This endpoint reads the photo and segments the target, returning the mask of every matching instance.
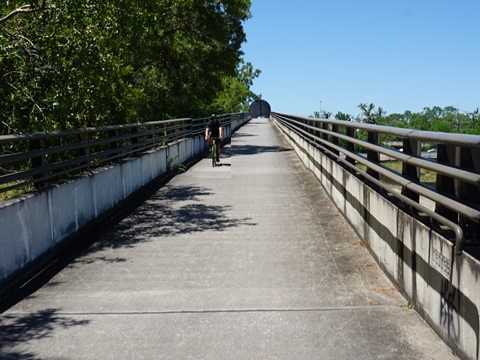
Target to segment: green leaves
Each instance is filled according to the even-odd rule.
[[[237,64],[242,64],[240,47],[245,38],[242,24],[250,15],[250,0],[215,1],[173,0],[135,0],[122,2],[79,0],[47,0],[31,3],[37,11],[10,17],[0,24],[0,130],[4,133],[22,133],[127,122],[139,122],[171,117],[202,115],[216,105],[220,95],[230,88],[234,93],[245,92],[228,108],[237,108],[252,95],[249,91],[252,80],[260,73],[249,64],[245,70],[237,70]],[[15,10],[16,2],[8,1],[0,7],[0,19]]]
[[[363,115],[363,122],[367,123],[368,124],[377,124],[383,117],[385,113],[385,111],[380,107],[377,108],[379,109],[375,109],[375,105],[373,103],[367,104],[369,105],[362,103],[357,106],[363,111],[362,117]]]
[[[385,116],[382,109],[382,116],[375,119],[377,124],[382,125],[414,129],[428,131],[465,133],[466,134],[480,134],[480,125],[479,121],[478,110],[470,112],[461,111],[455,107],[449,106],[442,108],[435,105],[433,108],[425,107],[422,112],[415,113],[408,111],[402,114],[392,114]],[[379,114],[371,111],[372,116]]]
[[[250,90],[250,86],[253,85],[253,80],[260,75],[261,71],[257,69],[254,69],[252,64],[248,62],[246,63],[242,60],[239,65],[235,76],[227,76],[222,79],[222,90],[213,102],[213,107],[211,112],[229,113],[233,113],[241,111],[247,111],[251,102],[262,97],[259,95],[255,94]]]

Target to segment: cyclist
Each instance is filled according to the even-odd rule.
[[[220,142],[222,138],[222,127],[220,121],[214,113],[210,118],[205,131],[205,140],[209,141],[210,146],[213,142],[213,138],[218,138],[216,145],[217,150],[216,153],[217,154],[216,158],[216,162],[220,161],[219,157],[220,153]]]

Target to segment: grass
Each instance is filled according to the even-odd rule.
[[[33,185],[32,184],[21,187],[14,189],[5,191],[1,190],[21,183],[22,182],[11,182],[13,183],[9,183],[0,185],[0,201],[5,201],[12,198],[34,190],[35,189]]]
[[[431,185],[434,185],[436,181],[436,173],[432,171],[420,168],[420,180],[423,184],[424,183]],[[397,172],[401,174],[402,172],[402,162],[400,161],[384,161],[386,162],[382,162],[382,165]],[[363,171],[366,171],[366,166],[362,164],[357,164],[357,167]]]

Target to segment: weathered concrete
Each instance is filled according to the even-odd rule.
[[[205,148],[205,138],[201,135],[171,143],[155,151],[148,151],[135,158],[123,160],[120,164],[97,169],[92,173],[55,186],[34,194],[29,194],[0,204],[0,286],[36,262],[40,256],[48,254],[68,237],[82,229],[107,211],[113,208],[141,188],[170,169],[202,153]],[[248,117],[235,119],[231,125],[225,125],[225,137],[231,136],[232,132],[248,120]]]
[[[279,358],[288,359],[454,359],[452,352],[434,333],[393,286],[336,208],[313,175],[305,169],[291,149],[276,132],[268,120],[253,120],[233,137],[231,147],[223,149],[221,167],[213,168],[208,158],[172,180],[129,216],[105,233],[85,252],[30,296],[0,315],[0,358],[99,359],[182,359],[186,358],[237,359]]]
[[[480,262],[465,252],[460,256],[455,256],[452,242],[437,233],[400,209],[394,204],[347,171],[342,166],[326,156],[290,130],[277,124],[297,152],[307,168],[311,169],[325,188],[327,193],[370,250],[379,264],[418,311],[448,344],[465,358],[479,360],[480,356]]]

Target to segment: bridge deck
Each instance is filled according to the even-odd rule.
[[[456,358],[395,289],[328,198],[315,178],[302,167],[295,154],[282,140],[267,119],[256,119],[240,129],[222,153],[221,167],[212,168],[208,157],[169,182],[126,218],[102,235],[98,241],[70,263],[37,291],[0,315],[0,358],[99,359],[209,358],[374,359],[449,359]]]

